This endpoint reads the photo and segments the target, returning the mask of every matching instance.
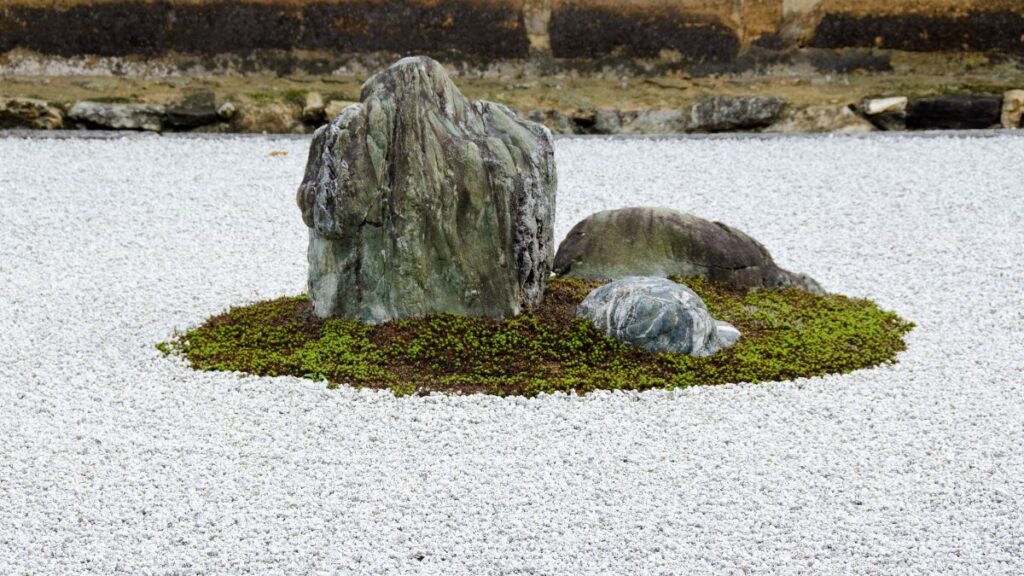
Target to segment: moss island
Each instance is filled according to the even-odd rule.
[[[346,319],[317,319],[307,296],[286,297],[233,308],[157,347],[166,354],[181,354],[195,369],[244,372],[264,376],[292,375],[339,385],[390,389],[397,395],[433,392],[531,396],[549,392],[585,393],[593,390],[671,388],[727,383],[781,380],[847,372],[893,361],[905,347],[903,337],[914,325],[868,300],[831,294],[823,296],[792,288],[734,291],[702,279],[687,279],[685,283],[703,299],[714,317],[735,325],[744,336],[734,347],[705,358],[651,353],[622,344],[598,332],[590,322],[575,317],[576,307],[599,282],[563,279],[550,282],[542,305],[533,311],[508,320],[438,315],[371,325]]]

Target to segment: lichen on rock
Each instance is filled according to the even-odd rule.
[[[149,104],[135,104],[80,101],[74,103],[68,111],[69,118],[86,126],[104,129],[161,131],[163,120],[166,111],[164,106]]]
[[[523,119],[506,106],[484,101],[469,101],[461,94],[440,64],[424,56],[403,59],[365,82],[359,102],[348,107],[315,134],[297,201],[309,231],[309,291],[318,317],[338,316],[372,323],[436,313],[505,318],[540,304],[553,262],[553,221],[557,181],[551,135],[545,127]]]
[[[46,129],[58,129],[63,127],[63,115],[60,109],[43,100],[32,98],[0,98],[0,129],[21,128]]]

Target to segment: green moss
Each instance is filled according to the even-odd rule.
[[[254,102],[260,104],[267,104],[280,101],[280,97],[274,94],[262,92],[251,92],[246,95]]]
[[[249,92],[245,95],[254,102],[260,104],[268,104],[278,102],[285,102],[295,104],[302,107],[305,104],[306,92],[302,90],[290,89],[281,91],[277,90],[266,92],[261,91],[257,92]]]
[[[138,103],[137,99],[134,100],[127,96],[119,96],[101,95],[92,97],[88,100],[94,102],[112,104],[119,104]]]
[[[287,89],[282,94],[284,100],[300,106],[304,106],[307,93],[303,90]]]
[[[686,281],[705,301],[713,315],[736,326],[744,336],[734,347],[707,358],[651,353],[626,346],[600,334],[590,322],[575,317],[575,306],[599,283],[577,280],[553,280],[540,309],[506,321],[442,315],[398,321],[375,326],[340,319],[318,320],[306,296],[290,297],[234,308],[158,347],[163,351],[181,353],[196,369],[240,371],[261,375],[295,375],[329,383],[332,387],[341,383],[393,390],[397,396],[434,391],[507,395],[532,395],[558,391],[583,393],[599,389],[628,389],[671,388],[745,381],[754,382],[842,373],[893,361],[905,347],[903,337],[914,325],[866,300],[835,295],[821,296],[790,288],[737,293],[703,280]]]

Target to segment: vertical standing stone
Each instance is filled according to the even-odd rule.
[[[553,261],[553,221],[557,180],[550,131],[501,105],[483,101],[470,102],[459,92],[440,64],[424,56],[403,59],[365,82],[360,99],[315,133],[297,201],[309,231],[309,291],[318,316],[336,316],[376,323],[435,312],[500,318],[513,316],[541,302]]]

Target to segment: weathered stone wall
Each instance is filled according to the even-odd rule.
[[[51,55],[152,56],[170,53],[209,54],[270,50],[455,54],[483,59],[515,59],[538,55],[560,58],[672,58],[700,62],[731,62],[751,50],[872,48],[914,51],[976,51],[1024,55],[1024,3],[1020,0],[4,0],[0,12],[0,52],[20,48]]]
[[[456,51],[486,58],[515,58],[527,56],[529,43],[522,25],[522,0],[276,0],[105,0],[73,1],[9,0],[0,11],[0,51],[20,48],[63,56],[86,54],[113,56],[140,54],[150,56],[173,52],[208,54],[268,49],[326,50],[342,52],[439,52]]]

